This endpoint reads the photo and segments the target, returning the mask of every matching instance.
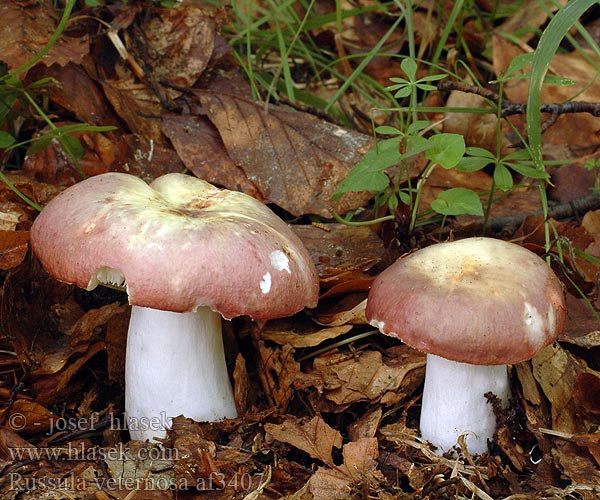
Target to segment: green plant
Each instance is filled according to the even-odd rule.
[[[341,35],[343,20],[386,8],[386,4],[377,3],[367,6],[344,9],[341,1],[335,1],[335,12],[320,13],[314,0],[293,0],[256,2],[249,0],[232,2],[233,21],[231,26],[226,27],[226,34],[233,49],[233,56],[240,65],[250,84],[255,98],[268,104],[272,101],[284,100],[294,103],[300,103],[328,112],[338,120],[351,125],[339,101],[350,91],[355,93],[363,100],[377,106],[390,101],[391,95],[382,85],[365,73],[364,69],[376,56],[387,55],[383,48],[398,29],[404,18],[401,14],[392,16],[393,21],[386,32],[368,52],[347,53],[342,45],[328,46],[315,40],[314,33],[329,31],[331,24]],[[331,95],[324,97],[313,91],[314,87],[324,89],[331,86],[330,82],[337,82],[338,86]]]
[[[383,126],[375,128],[375,133],[387,137],[377,141],[375,146],[361,160],[340,184],[334,194],[334,199],[341,197],[344,193],[367,190],[377,192],[377,204],[393,211],[400,202],[408,206],[410,212],[409,233],[413,231],[419,222],[419,216],[427,217],[431,212],[419,213],[419,204],[424,186],[432,171],[438,166],[445,169],[456,168],[462,161],[467,150],[462,136],[450,133],[435,133],[428,136],[424,135],[431,129],[427,120],[412,119],[413,113],[407,113],[408,118],[403,130],[390,126]],[[443,216],[466,214],[475,215],[484,215],[479,194],[467,188],[451,188],[441,193],[431,206],[432,211]],[[405,58],[400,65],[407,78],[392,78],[392,85],[387,88],[399,99],[409,98],[413,103],[416,92],[436,90],[432,82],[444,79],[445,75],[435,74],[417,78],[417,63],[413,59]],[[427,163],[413,186],[409,170],[409,158],[422,153],[426,157]],[[396,177],[391,179],[385,171],[396,164],[400,166]],[[485,166],[483,162],[478,162],[477,169]]]
[[[36,92],[55,83],[51,78],[44,78],[27,85],[23,83],[20,76],[42,59],[57,41],[64,30],[68,19],[75,4],[75,0],[68,0],[57,28],[43,49],[24,65],[9,72],[5,71],[0,76],[0,150],[3,150],[3,161],[0,172],[0,178],[13,192],[36,210],[42,210],[39,206],[16,188],[4,173],[10,154],[15,150],[26,147],[29,154],[42,150],[48,146],[51,141],[56,140],[68,156],[73,160],[81,175],[85,178],[85,174],[79,167],[78,160],[83,156],[84,150],[81,143],[73,134],[85,131],[102,132],[114,129],[114,127],[102,126],[93,126],[83,123],[68,125],[59,127],[55,125],[41,105],[35,99]],[[20,110],[26,110],[31,108],[48,126],[37,135],[20,140],[17,123],[25,118]]]

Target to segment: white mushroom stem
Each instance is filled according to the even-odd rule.
[[[170,426],[172,417],[183,415],[198,421],[212,421],[236,417],[237,413],[225,361],[221,327],[221,316],[207,307],[201,307],[194,313],[177,313],[133,306],[131,316],[128,335],[126,361],[126,419],[132,439],[143,440],[164,437],[166,428]]]
[[[487,366],[466,364],[448,360],[432,354],[428,354],[424,389],[423,393],[420,426],[422,437],[445,452],[457,444],[458,436],[465,435],[467,448],[470,453],[479,454],[487,451],[487,441],[492,440],[496,427],[496,420],[492,405],[484,395],[490,391],[500,399],[505,407],[508,403],[510,389],[506,365]]]

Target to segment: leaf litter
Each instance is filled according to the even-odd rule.
[[[514,402],[508,410],[498,409],[499,428],[489,454],[473,458],[462,448],[455,457],[436,455],[417,433],[425,356],[398,341],[377,335],[364,319],[364,300],[373,277],[403,252],[391,243],[387,224],[373,228],[306,223],[312,216],[367,209],[372,193],[352,194],[332,205],[330,197],[337,185],[372,144],[371,136],[298,110],[255,102],[218,31],[228,20],[227,9],[202,8],[187,3],[175,9],[118,5],[95,12],[113,27],[109,33],[95,26],[87,14],[73,23],[54,49],[22,78],[30,82],[49,76],[57,83],[43,90],[61,118],[117,127],[115,131],[81,133],[84,155],[76,164],[54,142],[25,158],[22,170],[4,173],[12,184],[41,206],[64,188],[91,174],[126,170],[147,180],[185,168],[212,183],[243,191],[284,211],[309,249],[319,271],[323,294],[318,309],[264,324],[237,319],[227,345],[240,418],[202,424],[178,416],[162,445],[129,441],[122,422],[124,358],[128,313],[125,296],[105,290],[85,292],[50,279],[28,253],[28,232],[36,212],[3,183],[0,187],[0,261],[2,273],[0,369],[0,490],[6,499],[69,498],[159,498],[329,499],[362,498],[597,498],[600,460],[600,341],[597,321],[572,284],[584,289],[597,307],[597,268],[575,250],[600,257],[600,210],[587,210],[581,220],[554,221],[558,233],[574,250],[556,269],[568,288],[570,318],[564,337],[531,360],[512,367]],[[0,55],[9,70],[21,66],[43,47],[53,32],[55,16],[49,2],[2,2],[0,8],[3,20]],[[598,118],[578,114],[560,118],[548,128],[545,154],[571,160],[563,177],[555,176],[559,201],[589,188],[590,178],[573,180],[572,169],[596,157]],[[492,205],[492,217],[521,215],[511,236],[541,254],[543,243],[536,190],[524,185]],[[497,126],[496,120],[452,122],[481,115],[445,113],[442,128],[461,132],[470,144],[489,146]],[[369,22],[382,30],[378,17],[346,19],[336,47],[345,53],[375,44]],[[439,190],[459,186],[485,191],[492,179],[487,173],[457,178],[441,170],[424,197],[425,208]],[[526,45],[495,36],[491,43],[494,69],[500,73]],[[585,82],[592,76],[588,63],[569,52],[552,63],[561,75]],[[370,76],[383,82],[402,73],[393,56],[365,67]],[[415,24],[422,35],[422,54],[433,41],[425,11],[417,10]],[[460,216],[453,221],[453,234],[474,235],[476,220]],[[522,79],[504,88],[510,101],[524,102],[527,90]],[[481,106],[468,95],[455,90],[445,105]],[[549,103],[563,101],[579,90],[558,88],[545,97]],[[438,231],[422,232],[419,245],[436,241]],[[509,151],[514,137],[503,127],[502,147]],[[528,20],[517,16],[504,29],[515,30]],[[390,55],[398,52],[402,37],[390,39]],[[584,97],[598,102],[597,90],[591,86]],[[536,10],[538,27],[548,15]],[[326,40],[332,32],[322,31],[314,35]],[[522,129],[521,115],[510,120]]]

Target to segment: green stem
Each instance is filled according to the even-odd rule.
[[[431,162],[425,169],[422,175],[419,179],[416,186],[416,193],[413,204],[411,212],[411,219],[408,231],[409,235],[413,233],[416,223],[417,217],[419,204],[424,184],[429,176],[433,170],[438,164]]]
[[[27,71],[41,60],[51,49],[56,43],[65,29],[72,10],[77,0],[67,0],[61,19],[56,29],[44,47],[31,59],[20,67],[13,70],[8,73],[4,77],[0,78],[0,82],[11,76],[16,76]]]
[[[0,173],[0,180],[6,184],[14,193],[26,203],[35,209],[40,212],[42,211],[42,207],[29,198],[20,191],[6,176],[1,170]]]

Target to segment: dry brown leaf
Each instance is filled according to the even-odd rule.
[[[536,35],[536,29],[545,24],[548,18],[549,12],[553,12],[557,9],[558,5],[564,5],[567,0],[562,0],[547,4],[542,4],[536,0],[524,0],[519,6],[497,29],[498,32],[509,33],[520,38],[522,41],[526,41]]]
[[[266,346],[263,341],[259,341],[258,345],[260,361],[260,368],[259,375],[263,389],[267,397],[273,401],[284,412],[293,394],[293,382],[300,372],[300,363],[295,360],[294,355],[294,350],[288,343],[281,348],[272,349]]]
[[[408,395],[400,389],[406,376],[415,370],[423,371],[425,366],[425,356],[407,347],[407,358],[404,362],[393,365],[389,365],[383,362],[382,354],[378,351],[363,351],[356,356],[343,353],[335,353],[329,356],[321,356],[314,361],[314,371],[320,374],[324,382],[325,397],[341,406],[361,401],[367,401],[376,402],[381,400],[387,404],[394,404]]]
[[[172,85],[182,87],[191,87],[204,71],[213,53],[217,27],[213,18],[208,15],[207,10],[191,3],[186,3],[176,8],[153,8],[141,18],[140,28],[145,36],[141,37],[136,29],[126,41],[126,45],[138,61],[143,61],[148,67],[155,82],[166,82]]]
[[[383,412],[380,406],[375,409],[366,413],[359,418],[348,427],[348,434],[350,441],[357,441],[364,438],[374,438],[382,418]]]
[[[342,445],[342,437],[339,432],[331,427],[319,416],[315,416],[311,420],[307,421],[298,420],[294,417],[288,417],[285,423],[279,424],[266,423],[264,427],[266,432],[270,435],[266,439],[272,439],[289,444],[307,453],[313,458],[317,459],[330,466],[334,466],[332,454],[334,448],[340,448]]]
[[[100,341],[91,345],[84,354],[72,361],[62,370],[54,374],[40,377],[33,380],[32,387],[36,394],[36,401],[43,405],[48,405],[57,398],[57,393],[66,387],[68,383],[75,374],[94,356],[105,349],[105,343]]]
[[[575,433],[583,431],[581,420],[577,418],[577,414],[573,396],[573,391],[578,375],[587,369],[583,362],[557,344],[552,344],[535,355],[532,360],[533,374],[551,404],[552,424],[552,429],[557,431]]]
[[[311,225],[293,225],[292,229],[300,238],[310,253],[319,273],[320,279],[327,282],[329,287],[338,282],[350,281],[350,279],[363,277],[365,273],[383,260],[386,252],[382,241],[373,229],[364,226],[354,227],[341,224],[328,224],[323,226]]]
[[[373,141],[369,136],[322,121],[307,113],[293,111],[272,106],[265,112],[264,105],[229,94],[214,92],[199,92],[198,96],[209,118],[217,128],[232,160],[243,169],[250,181],[256,185],[267,202],[274,203],[294,215],[315,214],[330,217],[330,207],[340,213],[362,206],[372,196],[368,193],[350,193],[334,204],[330,199],[332,194],[351,169],[368,150]]]
[[[25,450],[29,449],[35,451],[36,447],[26,440],[19,436],[16,432],[9,428],[2,426],[0,429],[0,458],[3,460],[12,460],[14,453],[12,450],[18,449]]]
[[[161,116],[164,133],[170,140],[185,166],[198,177],[208,182],[233,190],[239,190],[262,201],[262,197],[258,189],[246,176],[241,168],[235,165],[228,154],[216,128],[206,117],[191,115],[178,115],[166,113]]]
[[[33,401],[17,399],[10,407],[4,416],[4,419],[9,429],[15,432],[26,434],[36,434],[49,431],[53,428],[59,418],[55,415],[44,406]]]
[[[377,438],[364,438],[343,445],[343,455],[344,461],[342,465],[331,467],[320,467],[314,475],[309,479],[309,487],[311,492],[316,500],[345,500],[352,497],[353,487],[360,483],[373,487],[380,481],[384,479],[382,474],[376,470],[377,460],[379,454]]]
[[[17,266],[22,262],[28,249],[29,231],[10,231],[0,230],[0,270],[7,270]]]
[[[233,375],[234,396],[235,404],[239,414],[243,414],[247,411],[249,403],[249,395],[251,387],[251,382],[246,367],[245,359],[240,352],[236,357]]]
[[[21,66],[37,55],[50,39],[56,28],[56,18],[52,2],[46,1],[28,3],[12,1],[1,1],[0,6],[0,52],[2,61],[7,64],[9,70],[13,70]],[[81,63],[83,58],[89,51],[89,41],[86,36],[72,38],[64,35],[58,41],[46,55],[40,61],[47,66],[54,64],[64,66],[70,62]]]
[[[107,355],[107,360],[108,376],[110,380],[118,382],[124,386],[127,335],[129,322],[129,311],[124,311],[115,315],[108,320],[106,331],[105,339]]]
[[[600,470],[587,455],[583,454],[574,443],[566,442],[559,443],[552,450],[552,454],[562,470],[562,473],[571,479],[572,483],[578,485],[587,485],[598,486],[600,483]],[[588,498],[597,498],[597,496],[593,497]]]
[[[106,80],[102,81],[104,93],[121,119],[125,122],[132,133],[153,141],[155,145],[164,145],[166,141],[162,131],[161,121],[157,118],[163,113],[163,106],[153,90],[144,83],[136,82],[132,76],[119,80]]]
[[[53,102],[72,113],[79,121],[93,125],[102,126],[112,125],[118,127],[119,119],[110,107],[100,88],[80,64],[70,63],[61,68],[56,65],[48,67],[37,65],[27,73],[27,82],[32,82],[49,77],[56,81],[57,85],[50,85],[44,88],[44,92]]]
[[[600,373],[593,371],[581,373],[577,376],[573,390],[573,395],[575,403],[580,409],[593,414],[600,415]]]
[[[450,112],[445,114],[445,118],[442,125],[444,132],[451,133],[456,133],[464,136],[466,144],[473,147],[481,147],[491,151],[495,151],[497,146],[497,116],[493,113],[482,114],[476,113],[466,113]],[[459,91],[452,91],[447,100],[445,105],[449,108],[489,108],[488,102],[482,97],[478,95]],[[504,137],[502,146],[505,153],[507,152],[508,141]]]
[[[349,325],[327,328],[319,328],[315,330],[314,325],[309,323],[305,324],[300,324],[283,320],[279,320],[274,322],[269,322],[260,332],[260,337],[264,340],[268,340],[276,343],[280,345],[288,344],[295,348],[313,347],[318,345],[327,340],[330,340],[349,332],[353,327]]]

